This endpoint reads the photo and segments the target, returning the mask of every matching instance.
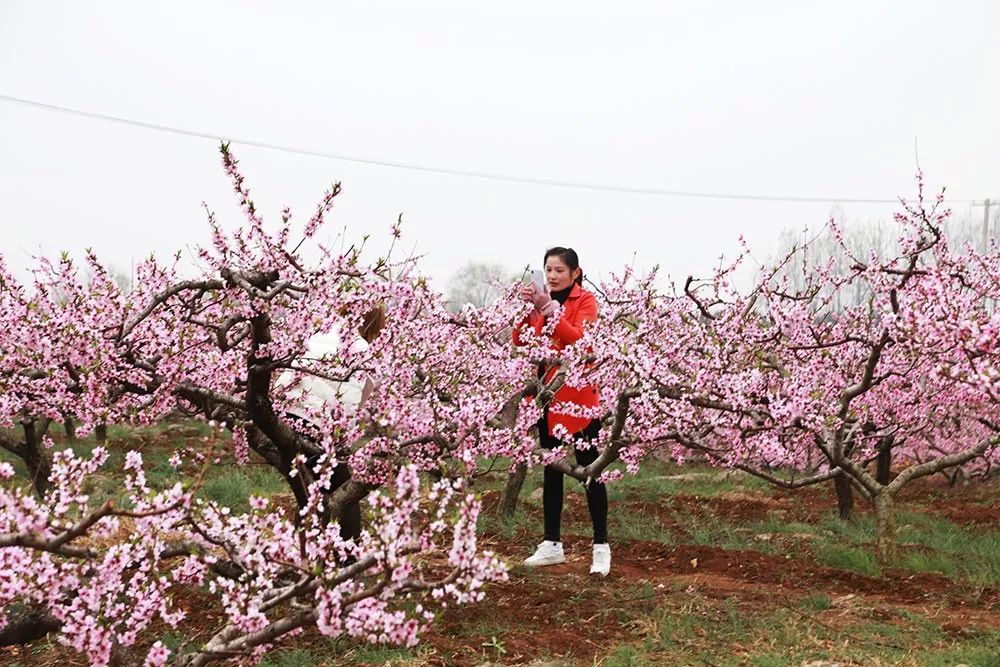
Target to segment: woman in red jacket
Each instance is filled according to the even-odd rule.
[[[554,247],[545,252],[544,263],[548,291],[541,290],[532,283],[522,289],[522,299],[535,305],[535,309],[513,332],[514,345],[524,345],[523,339],[531,334],[540,335],[546,321],[562,306],[562,314],[552,334],[551,348],[557,351],[580,340],[585,324],[596,320],[598,312],[596,298],[582,287],[582,274],[576,252],[570,248]],[[539,437],[542,448],[552,449],[564,443],[554,435],[557,426],[563,426],[566,432],[579,440],[590,441],[598,436],[601,420],[560,414],[560,404],[570,404],[590,409],[599,405],[597,386],[571,387],[564,385],[555,396],[539,422]],[[547,466],[544,470],[543,489],[544,539],[532,556],[525,560],[527,566],[542,566],[566,562],[560,536],[561,515],[563,500],[563,474]],[[594,543],[591,573],[606,576],[610,569],[610,548],[607,541],[608,498],[605,485],[592,480],[586,487],[588,506],[593,525]],[[577,464],[585,466],[596,460],[598,453],[595,447],[585,449],[575,448]],[[545,380],[550,381],[557,371],[554,367],[545,371]]]

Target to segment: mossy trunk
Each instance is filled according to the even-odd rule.
[[[896,507],[894,499],[887,491],[875,496],[874,502],[876,514],[876,556],[880,564],[888,565],[898,562],[897,525]]]

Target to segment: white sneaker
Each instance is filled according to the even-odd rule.
[[[605,577],[609,574],[611,563],[611,556],[610,545],[606,544],[595,544],[593,547],[593,559],[590,574],[598,574]]]
[[[565,558],[562,543],[548,540],[544,540],[537,548],[535,553],[524,561],[524,564],[530,567],[544,566],[563,563],[565,562]]]

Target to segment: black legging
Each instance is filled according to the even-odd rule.
[[[544,539],[559,542],[561,529],[561,515],[563,503],[563,473],[545,465],[543,483]],[[592,479],[586,490],[588,506],[593,525],[594,545],[607,543],[608,498],[605,484]],[[539,422],[540,445],[546,449],[552,449],[564,443],[549,434],[546,413]],[[596,460],[599,454],[596,447],[581,449],[574,447],[578,465],[585,466]],[[595,419],[577,435],[581,440],[590,441],[597,437],[602,422]]]

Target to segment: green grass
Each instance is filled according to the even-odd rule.
[[[720,607],[696,597],[675,610],[657,609],[658,634],[646,640],[643,647],[652,664],[748,664],[747,659],[734,657],[741,647],[760,643],[760,637],[766,637],[769,644],[794,645],[800,629],[792,615],[784,609],[762,615],[743,609],[731,599],[724,602]],[[772,651],[753,657],[749,664],[762,665],[789,664],[787,655],[780,656]]]
[[[294,649],[275,653],[267,657],[259,663],[260,667],[311,667],[318,663],[317,656],[308,650],[302,649]]]
[[[529,476],[518,499],[515,513],[513,517],[507,518],[501,518],[496,510],[485,511],[480,515],[479,524],[482,529],[510,538],[517,534],[535,532],[541,532],[540,524],[538,516],[540,505],[529,500],[529,496],[534,487]],[[484,484],[477,483],[477,491],[481,493],[488,490]]]
[[[0,448],[0,462],[5,462],[10,464],[14,468],[15,474],[12,480],[15,483],[23,481],[26,482],[27,473],[26,468],[22,459],[9,452],[5,449]]]
[[[185,637],[179,634],[172,632],[166,632],[159,638],[163,645],[173,653],[175,653],[188,642]]]
[[[678,522],[686,534],[685,542],[693,544],[718,547],[735,550],[754,550],[766,553],[775,553],[775,547],[772,543],[755,539],[755,532],[747,528],[735,526],[710,516],[698,515],[678,515]]]
[[[1000,667],[1000,633],[995,633],[975,641],[963,643],[944,650],[926,654],[922,658],[922,664],[926,667],[953,667],[960,664],[964,664],[973,667]]]
[[[600,664],[638,666],[666,664],[699,664],[775,666],[796,665],[816,659],[876,665],[1000,665],[1000,633],[989,633],[955,639],[941,629],[942,618],[932,620],[906,609],[884,611],[866,619],[862,609],[847,628],[825,627],[822,615],[837,608],[830,594],[820,590],[763,613],[743,609],[734,602],[696,604],[690,607],[660,606],[655,598],[637,608],[612,603],[602,619],[613,619],[629,628],[644,627],[644,618],[653,619],[655,631],[643,639],[609,647]],[[670,544],[697,544],[784,554],[867,576],[879,576],[882,571],[874,557],[875,524],[872,515],[859,513],[853,521],[842,521],[835,515],[832,500],[830,512],[816,523],[801,523],[772,513],[751,525],[737,525],[708,513],[691,513],[678,504],[674,515],[681,530],[680,534],[661,525],[654,512],[614,512],[615,502],[640,501],[657,504],[664,510],[673,512],[671,497],[680,494],[711,498],[727,492],[768,494],[770,489],[755,480],[723,479],[707,468],[709,475],[688,480],[670,480],[663,477],[692,470],[671,470],[670,465],[653,465],[634,478],[628,477],[608,488],[612,503],[611,530],[614,538],[624,541],[655,540]],[[898,519],[902,568],[917,572],[933,572],[975,584],[994,585],[1000,581],[1000,532],[968,528],[924,514],[901,512]],[[505,525],[509,531],[539,530],[537,506],[527,501],[528,494],[540,484],[540,476],[533,472],[526,481],[517,518]],[[670,586],[666,601],[686,597],[685,586]],[[476,626],[476,633],[498,631],[495,622]],[[645,590],[639,587],[616,594],[616,600],[629,594],[642,595]],[[589,526],[568,527],[572,533],[585,534]],[[775,536],[770,540],[755,539],[761,532]],[[576,488],[567,484],[567,495]]]
[[[735,602],[727,600],[720,609],[705,605],[699,600],[679,614],[659,613],[659,632],[657,645],[661,648],[689,646],[692,642],[704,637],[715,643],[745,639],[748,633],[757,621],[742,614]]]
[[[902,567],[917,572],[935,572],[944,574],[948,576],[954,575],[956,568],[956,564],[949,555],[913,551],[905,554],[902,558]]]
[[[181,432],[186,438],[194,434],[201,436],[207,436],[211,434],[212,428],[204,421],[191,419],[178,422],[163,422],[142,426],[136,426],[125,424],[114,424],[108,426],[108,440],[112,442],[118,440],[134,440],[138,438],[168,435]],[[93,433],[88,438],[93,439]]]
[[[881,571],[870,548],[847,545],[826,543],[818,546],[816,555],[821,563],[830,567],[854,572],[868,576],[877,576]]]
[[[230,466],[222,470],[219,474],[208,479],[202,488],[203,496],[237,512],[246,512],[249,508],[248,499],[250,495],[267,496],[286,491],[287,485],[277,472],[267,466],[252,466],[236,467]]]
[[[652,664],[641,656],[637,649],[627,644],[618,647],[613,653],[610,653],[602,664],[606,667],[643,667]]]
[[[917,634],[922,642],[931,643],[935,643],[945,638],[945,634],[941,627],[923,615],[911,611],[906,609],[900,609],[898,612],[899,618]]]
[[[668,544],[689,543],[741,550],[750,549],[766,553],[786,552],[795,557],[817,557],[822,564],[875,577],[881,571],[874,558],[875,518],[869,514],[859,514],[850,521],[840,520],[832,510],[815,524],[796,522],[772,515],[752,525],[736,526],[709,515],[676,514],[683,533],[679,534],[659,522],[653,512],[614,512],[615,505],[630,501],[653,502],[670,511],[672,496],[680,494],[711,498],[727,492],[770,493],[770,487],[756,478],[726,477],[717,469],[700,466],[682,467],[654,460],[637,474],[609,486],[609,499],[612,505],[611,528],[614,538],[624,541],[653,540]],[[991,586],[1000,584],[1000,531],[971,530],[944,520],[920,514],[901,512],[898,519],[902,559],[896,566],[916,572],[932,572],[959,577],[976,585]],[[538,531],[536,506],[527,498],[541,483],[540,472],[532,471],[526,480],[515,519],[503,522],[484,515],[486,527],[509,537],[521,531]],[[495,473],[483,479],[482,488],[501,488],[506,476],[504,465],[494,464]],[[759,540],[754,537],[762,532],[777,536],[790,534],[815,536],[777,544],[777,540]],[[563,531],[570,535],[587,536],[589,527],[567,524]],[[575,484],[566,483],[567,495],[577,491]],[[666,479],[677,475],[691,475],[688,479]]]
[[[899,540],[905,553],[904,566],[919,571],[936,571],[950,576],[956,574],[976,585],[994,586],[1000,584],[1000,531],[960,526],[942,518],[908,512],[900,514]],[[907,550],[907,545],[918,545],[925,548],[920,550]]]
[[[350,664],[364,663],[382,665],[403,665],[410,664],[418,655],[419,649],[404,648],[387,646],[359,645],[346,653],[343,657],[350,660]]]
[[[259,667],[312,667],[320,663],[352,665],[359,664],[388,665],[392,667],[409,665],[418,659],[422,649],[377,645],[360,644],[350,639],[341,638],[333,640],[322,639],[308,648],[289,647],[277,650],[269,654],[259,663]]]
[[[821,593],[815,593],[801,600],[799,604],[801,608],[808,612],[820,612],[832,608],[833,604],[832,600],[828,595]]]
[[[960,526],[943,518],[904,511],[899,513],[897,539],[900,545],[901,559],[897,566],[917,572],[934,572],[963,579],[975,585],[986,586],[1000,585],[1000,530]],[[849,521],[843,521],[830,515],[811,531],[828,537],[825,545],[820,545],[821,560],[831,566],[867,574],[877,573],[873,559],[866,558],[859,553],[873,553],[875,531],[874,518],[868,515],[859,516]],[[781,527],[773,526],[771,530],[778,531]]]
[[[178,481],[180,477],[177,470],[172,467],[169,462],[169,454],[165,453],[158,456],[147,456],[143,458],[146,465],[146,471],[147,483],[150,488],[157,489],[165,489],[170,487]]]
[[[169,445],[169,434],[173,432],[208,434],[211,430],[204,422],[188,421],[182,423],[159,424],[141,427],[114,425],[109,428],[108,442],[103,445],[94,440],[93,435],[78,439],[72,443],[61,441],[54,444],[48,455],[68,448],[79,458],[90,458],[97,447],[104,446],[108,452],[108,460],[87,489],[88,493],[96,494],[93,499],[97,501],[121,497],[123,493],[120,473],[127,451],[136,450],[142,455],[148,483],[152,488],[164,488],[176,482],[176,473],[169,465],[169,458],[174,450]],[[5,450],[0,450],[0,460],[11,462],[19,476],[25,476],[23,462]],[[145,440],[160,436],[165,441],[154,446],[148,446]],[[61,425],[53,425],[49,430],[50,434],[62,435]]]
[[[815,525],[797,522],[788,521],[778,516],[770,515],[766,519],[749,527],[753,532],[758,533],[787,534],[810,534],[820,536],[828,536],[830,531],[825,531],[820,527]]]
[[[612,515],[609,520],[613,522],[614,537],[616,541],[654,541],[666,544],[672,544],[676,542],[675,538],[670,529],[661,522],[655,513],[642,511],[632,511],[615,513],[613,505],[608,513]]]
[[[721,604],[696,595],[683,600],[673,599],[673,606],[654,609],[651,617],[657,630],[642,641],[614,648],[604,664],[641,665],[677,664],[707,664],[724,666],[751,665],[762,667],[798,665],[811,661],[827,661],[872,665],[927,665],[952,667],[957,664],[1000,666],[1000,633],[989,632],[969,638],[950,640],[933,621],[907,610],[889,611],[889,621],[861,621],[837,628],[813,618],[832,606],[830,599],[823,595],[811,595],[798,603],[799,613],[788,607],[764,613],[742,608],[730,599]]]
[[[138,427],[115,425],[109,427],[107,447],[109,454],[106,464],[86,481],[85,490],[95,505],[110,499],[125,507],[127,493],[121,482],[121,471],[127,451],[136,450],[142,454],[148,485],[154,489],[168,488],[181,479],[168,461],[175,450],[169,446],[170,433],[177,433],[186,438],[199,437],[210,434],[211,429],[199,420]],[[250,494],[269,495],[288,491],[287,485],[277,472],[267,465],[212,465],[207,469],[201,496],[228,506],[237,512],[248,509],[247,498]],[[89,458],[98,444],[91,436],[69,443],[57,443],[52,451],[70,448],[78,457]],[[23,462],[5,450],[0,450],[0,460],[12,462],[21,480],[25,475]],[[158,438],[156,446],[149,446],[147,439]],[[217,450],[220,455],[228,450],[223,446]],[[58,425],[52,428],[59,431]]]
[[[818,525],[820,529],[839,541],[847,543],[874,543],[875,537],[875,527],[874,518],[869,515],[857,515],[851,520],[842,520],[832,513],[823,517]]]
[[[708,498],[714,497],[727,492],[751,492],[770,489],[766,483],[756,478],[733,475],[727,475],[725,470],[703,466],[680,466],[654,461],[640,469],[639,473],[633,477],[628,475],[621,481],[611,486],[613,490],[609,496],[622,492],[627,488],[628,496],[644,499],[656,499],[671,495],[684,494]],[[682,474],[688,479],[668,479]]]

